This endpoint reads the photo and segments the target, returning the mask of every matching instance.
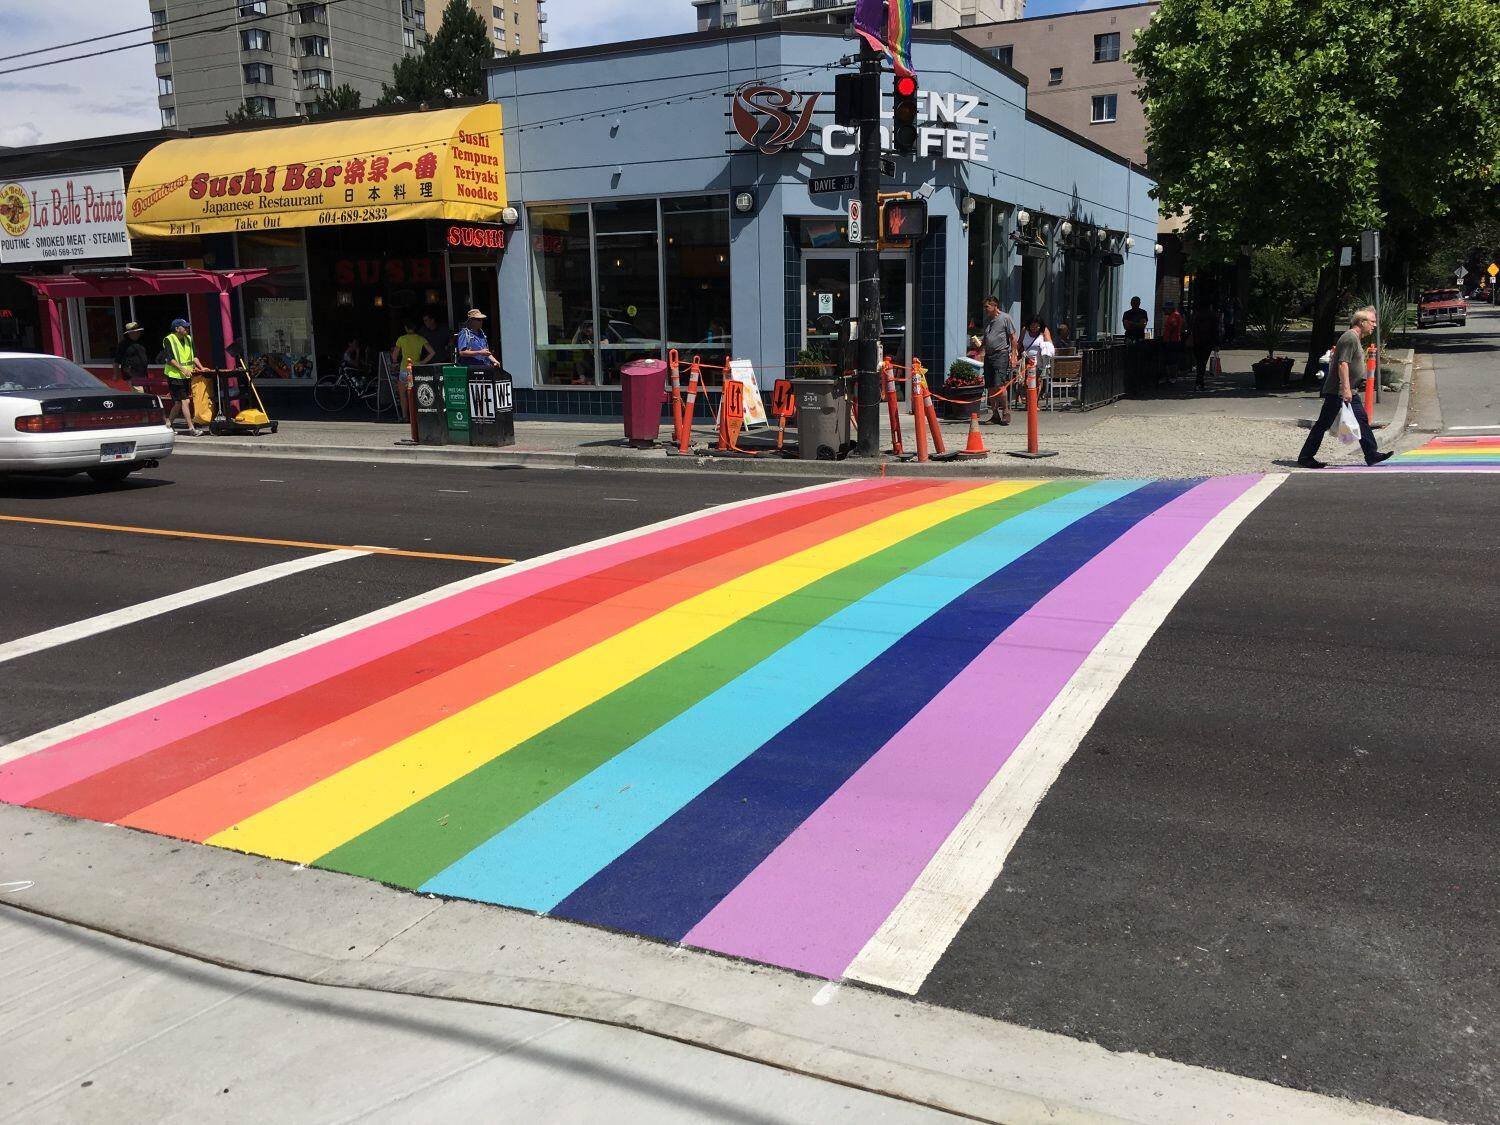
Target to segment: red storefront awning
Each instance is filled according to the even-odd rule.
[[[36,289],[40,295],[52,300],[74,298],[162,295],[223,294],[245,283],[259,279],[274,271],[266,268],[216,270],[185,268],[152,270],[127,268],[80,271],[59,274],[22,276],[21,280]]]

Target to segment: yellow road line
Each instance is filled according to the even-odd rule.
[[[994,483],[942,498],[884,518],[764,566],[697,595],[374,754],[211,837],[207,843],[307,864],[617,689],[745,617],[827,575],[959,515],[1036,486],[1036,481]]]
[[[0,522],[8,522],[168,537],[318,550],[353,550],[370,554],[499,565],[512,565],[517,559],[415,551],[389,548],[290,540],[152,528],[8,515],[0,515]]]

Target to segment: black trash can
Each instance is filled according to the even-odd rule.
[[[472,367],[468,373],[469,417],[468,441],[471,446],[486,446],[499,447],[513,445],[515,441],[512,380],[510,374],[498,366]]]
[[[433,364],[413,367],[413,390],[416,409],[417,439],[419,445],[444,445],[448,443],[448,430],[444,400],[443,373],[442,365]]]
[[[796,411],[799,460],[843,460],[850,451],[849,380],[843,376],[829,379],[797,378],[792,380]]]

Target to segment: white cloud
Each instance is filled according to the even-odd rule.
[[[558,50],[604,43],[688,32],[696,30],[696,11],[690,0],[636,0],[635,4],[617,0],[555,0],[546,5],[550,38],[548,48]]]

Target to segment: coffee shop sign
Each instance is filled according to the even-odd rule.
[[[757,81],[741,86],[735,93],[731,116],[737,133],[746,143],[771,156],[795,146],[810,132],[820,93],[798,94]],[[918,157],[988,163],[988,134],[984,129],[984,121],[976,115],[981,99],[973,94],[923,91],[918,96],[919,119],[928,123],[919,127],[917,151]],[[831,123],[820,126],[820,151],[829,156],[850,156],[857,152],[858,129]],[[882,149],[892,149],[889,106],[883,109]]]

